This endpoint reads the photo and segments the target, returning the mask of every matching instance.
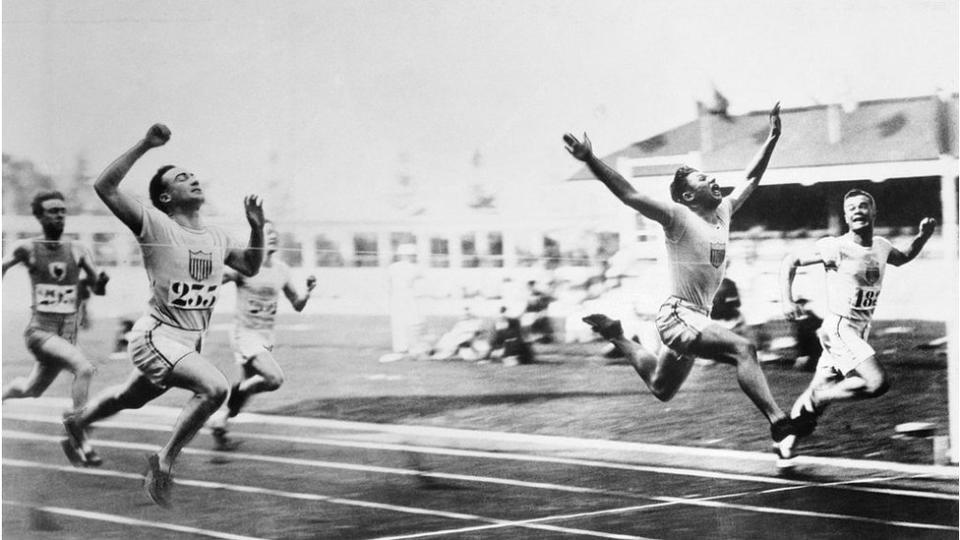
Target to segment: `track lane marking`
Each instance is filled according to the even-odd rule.
[[[505,520],[476,515],[358,500],[335,497],[312,493],[287,491],[218,482],[175,478],[174,484],[207,489],[222,490],[275,496],[282,498],[320,502],[413,514],[424,515],[467,521],[478,521],[488,523],[480,529],[516,527],[619,540],[654,540],[644,537],[537,523],[552,518],[539,518],[535,520]],[[49,470],[86,475],[142,480],[141,475],[106,469],[89,469],[12,459],[2,459],[2,465]]]
[[[234,419],[236,424],[261,423],[270,425],[420,437],[426,436],[452,438],[459,440],[488,442],[493,441],[535,445],[552,449],[604,450],[699,458],[730,459],[773,464],[776,458],[772,452],[760,452],[726,449],[681,446],[609,440],[589,439],[562,436],[501,432],[414,425],[369,423],[328,419],[259,414],[244,412]],[[857,470],[877,470],[960,480],[960,466],[925,465],[882,461],[800,455],[794,459],[798,465],[833,467]],[[66,398],[42,397],[26,402],[7,402],[3,408],[40,408],[53,409],[59,418],[59,411],[71,409],[71,401]],[[180,416],[181,408],[149,405],[137,410],[123,410],[118,416],[130,418],[156,416],[172,422]]]
[[[49,513],[85,519],[132,526],[164,530],[227,540],[269,540],[265,538],[247,536],[173,524],[138,519],[98,512],[51,506],[35,505],[13,500],[5,500],[1,503],[7,505],[38,510]]]
[[[721,472],[675,467],[635,465],[575,458],[567,458],[507,452],[496,452],[389,443],[376,443],[317,437],[305,437],[243,432],[232,432],[239,437],[272,441],[281,441],[294,443],[429,454],[549,463],[613,469],[662,474],[782,485],[786,489],[796,489],[812,487],[825,488],[899,496],[947,500],[960,500],[960,495],[888,488],[851,486],[856,483],[885,481],[874,477],[849,481],[821,483],[783,478]],[[164,432],[169,432],[169,426],[160,424],[122,422],[115,420],[106,420],[97,423],[96,428],[107,428]],[[60,419],[40,415],[8,414],[7,418],[36,422],[60,424]],[[91,441],[99,444],[99,439]],[[892,477],[887,480],[903,477]]]
[[[348,464],[292,458],[282,458],[235,452],[230,455],[239,459],[316,467],[388,473],[409,476],[424,476],[508,485],[541,489],[595,494],[609,496],[618,494],[598,489],[545,483],[535,483],[488,477],[479,477],[464,475],[450,475],[443,473],[425,473],[415,470]],[[676,497],[630,494],[634,497],[658,502],[697,506],[722,505],[726,508],[746,510],[753,509],[758,512],[856,521],[904,527],[958,531],[958,527],[943,525],[898,521],[889,521],[843,514],[835,514],[718,502],[718,499],[739,497],[761,493],[756,491],[745,492],[705,498],[680,498]],[[3,431],[4,436],[24,440],[60,441],[60,437],[16,431]],[[100,441],[101,446],[149,451],[155,449],[156,445],[107,441]],[[222,455],[222,452],[185,448],[184,453],[213,456]],[[78,469],[65,467],[62,469],[77,471]],[[265,488],[244,488],[260,490]],[[643,508],[649,505],[644,506],[628,508]]]

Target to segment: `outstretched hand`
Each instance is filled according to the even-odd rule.
[[[575,158],[581,161],[586,161],[592,154],[592,145],[589,138],[586,133],[582,134],[584,139],[581,143],[574,135],[568,133],[563,135],[566,150]]]
[[[771,111],[769,115],[770,127],[770,137],[779,137],[781,133],[780,104],[779,100],[775,105]]]
[[[262,229],[265,223],[265,219],[262,204],[261,196],[252,194],[245,197],[244,202],[245,211],[248,222],[252,228],[257,228]]]
[[[920,232],[923,236],[928,237],[932,235],[937,224],[937,220],[929,217],[925,217],[920,221],[919,228]]]
[[[162,146],[168,142],[171,136],[171,132],[169,128],[163,124],[158,123],[151,126],[144,138],[144,141],[150,148]]]

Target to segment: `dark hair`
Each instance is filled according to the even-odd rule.
[[[153,205],[158,209],[162,211],[165,211],[163,202],[159,199],[161,194],[165,191],[166,187],[163,182],[162,176],[174,167],[174,165],[167,165],[160,167],[150,181],[148,190],[150,199]]]
[[[44,211],[42,203],[48,200],[54,199],[58,199],[62,201],[66,201],[62,193],[56,190],[44,190],[35,195],[31,203],[31,209],[34,216],[40,218]]]
[[[673,179],[670,185],[670,195],[672,200],[682,204],[686,204],[681,195],[686,191],[689,186],[686,179],[689,174],[696,171],[696,169],[683,164],[676,171]]]
[[[877,205],[875,200],[873,196],[869,193],[863,190],[855,188],[848,191],[843,197],[844,202],[849,198],[857,196],[863,196],[867,198],[870,202],[875,213],[877,210]]]

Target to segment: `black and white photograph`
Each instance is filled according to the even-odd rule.
[[[5,0],[2,4],[2,216],[0,536],[11,539],[661,539],[954,539],[960,537],[960,245],[958,238],[960,6],[955,0]]]

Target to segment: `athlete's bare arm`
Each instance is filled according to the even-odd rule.
[[[149,128],[145,137],[110,164],[100,175],[94,185],[95,191],[113,213],[136,234],[140,234],[142,227],[142,206],[133,196],[119,189],[119,185],[136,161],[152,148],[164,145],[170,138],[171,132],[164,124],[155,124]]]
[[[745,174],[746,180],[737,186],[728,197],[731,201],[733,213],[737,211],[752,193],[759,183],[768,166],[770,158],[781,134],[780,105],[778,101],[769,114],[770,127],[768,136],[760,150],[748,166]]]
[[[914,259],[920,252],[932,234],[938,222],[933,218],[926,217],[920,222],[918,234],[914,238],[905,252],[893,247],[889,253],[887,262],[894,266],[900,266]]]
[[[301,312],[306,305],[312,291],[316,285],[316,277],[312,275],[307,277],[306,282],[306,293],[302,296],[300,296],[294,286],[289,281],[284,284],[283,290],[285,295],[293,307],[297,312]]]
[[[101,296],[105,295],[106,287],[110,277],[104,271],[98,270],[92,261],[92,256],[90,251],[86,247],[82,247],[82,254],[79,260],[79,266],[83,269],[86,274],[85,281],[89,284],[91,292],[95,295]]]
[[[14,266],[21,263],[26,263],[29,255],[25,246],[22,244],[16,247],[7,257],[3,259],[2,266],[2,275],[4,276],[7,271]]]
[[[672,214],[672,207],[675,203],[656,200],[637,192],[620,174],[597,158],[592,151],[592,145],[586,133],[582,142],[568,132],[563,138],[568,152],[575,158],[585,163],[594,176],[603,183],[622,202],[648,218],[664,225],[668,225]]]
[[[243,249],[231,248],[225,259],[225,264],[234,269],[242,275],[248,277],[254,276],[258,273],[263,260],[264,252],[264,241],[263,228],[265,220],[262,205],[262,201],[258,195],[248,195],[244,200],[245,213],[251,228],[251,232],[247,248]]]
[[[816,251],[809,254],[791,254],[785,257],[782,262],[780,271],[781,291],[781,301],[784,314],[788,320],[795,320],[803,316],[803,311],[794,300],[792,288],[796,273],[798,267],[825,263],[824,258]]]

